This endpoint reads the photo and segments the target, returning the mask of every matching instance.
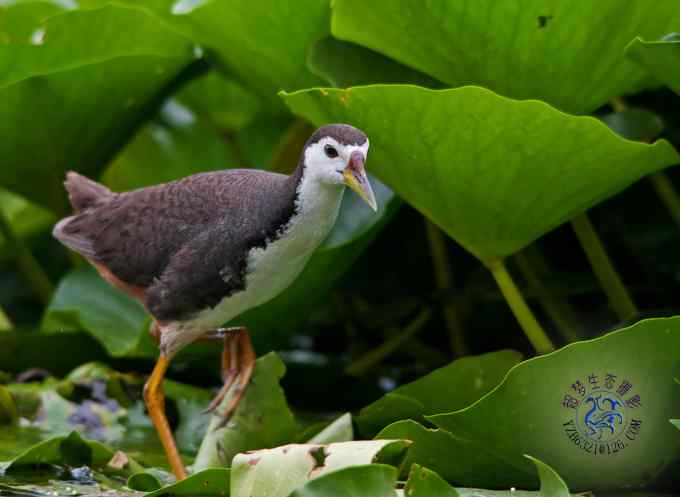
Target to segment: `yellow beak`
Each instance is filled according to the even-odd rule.
[[[343,172],[344,184],[355,192],[375,211],[377,211],[377,204],[374,193],[368,180],[364,166],[364,155],[359,151],[354,151],[351,155],[348,163]]]

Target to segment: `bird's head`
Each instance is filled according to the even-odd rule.
[[[377,203],[372,189],[367,177],[364,165],[368,153],[369,141],[367,137],[361,130],[346,124],[330,124],[322,127],[315,131],[306,144],[304,151],[304,159],[305,173],[324,183],[330,184],[345,185],[355,191],[375,212],[377,209]]]

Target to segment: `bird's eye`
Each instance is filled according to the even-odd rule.
[[[324,147],[325,154],[330,158],[335,158],[339,155],[337,149],[332,146],[328,144]]]

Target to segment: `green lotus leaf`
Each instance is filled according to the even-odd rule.
[[[81,268],[72,271],[62,278],[47,309],[41,325],[45,333],[60,333],[64,330],[73,331],[87,330],[101,343],[112,356],[131,356],[152,357],[157,355],[157,348],[150,339],[148,331],[150,319],[140,303],[114,288],[101,278],[93,268]]]
[[[440,88],[443,84],[424,74],[369,49],[352,43],[341,41],[331,37],[327,37],[318,41],[313,45],[308,62],[311,71],[327,81],[332,86],[342,88],[377,83],[408,83],[431,88]]]
[[[238,408],[227,425],[221,428],[217,428],[222,420],[221,414],[233,395],[234,386],[227,395],[210,420],[194,463],[194,469],[200,470],[212,467],[220,467],[229,466],[236,453],[268,447],[273,447],[293,439],[298,427],[279,382],[285,372],[285,365],[275,353],[269,353],[256,360],[254,375]]]
[[[646,109],[638,108],[629,108],[622,111],[609,113],[601,117],[601,120],[614,131],[623,137],[629,140],[649,142],[657,138],[664,131],[665,125],[663,119],[657,114]]]
[[[484,86],[506,96],[519,99],[537,98],[570,113],[589,113],[614,97],[629,93],[649,84],[644,71],[625,58],[622,50],[634,36],[656,39],[678,26],[680,13],[674,0],[658,1],[651,10],[646,0],[604,0],[594,3],[589,0],[529,0],[521,3],[510,0],[464,0],[458,1],[436,0],[425,4],[402,0],[379,0],[368,3],[357,0],[339,0],[333,3],[332,34],[337,38],[360,44],[434,77],[454,87],[472,84]],[[615,15],[616,23],[609,22]]]
[[[350,496],[373,497],[396,497],[398,492],[395,492],[397,472],[395,468],[384,464],[365,465],[348,467],[311,480],[291,492],[290,497],[343,497]],[[267,492],[251,496],[255,497],[270,495]]]
[[[234,75],[249,88],[277,105],[276,92],[282,89],[290,90],[318,86],[321,80],[306,68],[307,56],[313,43],[327,35],[329,31],[330,8],[328,2],[316,0],[301,0],[294,2],[233,0],[228,2],[213,0],[152,0],[145,3],[144,7],[160,17],[164,23],[205,47],[229,75]]]
[[[626,48],[626,54],[645,68],[658,80],[662,82],[675,92],[680,94],[680,40],[676,37],[667,41],[663,40],[659,41],[644,41],[643,38],[654,38],[650,36],[636,37]],[[678,30],[678,25],[676,21],[674,28]]]
[[[286,446],[240,454],[234,458],[232,465],[231,496],[240,497],[259,496],[286,497],[295,489],[307,482],[326,475],[330,475],[349,467],[367,465],[375,462],[398,463],[408,443],[400,440],[374,440],[336,443],[325,445],[313,445],[303,444]]]
[[[555,227],[619,191],[646,174],[678,162],[678,154],[669,143],[662,141],[649,145],[623,140],[595,118],[568,116],[542,102],[510,100],[478,86],[439,91],[404,85],[375,85],[346,89],[314,89],[282,95],[293,112],[315,123],[348,122],[364,130],[372,142],[367,167],[400,195],[485,263],[514,253]],[[611,163],[617,164],[616,174],[612,174]]]
[[[108,5],[100,9],[67,11],[49,17],[42,26],[34,44],[18,43],[0,44],[0,134],[4,137],[0,144],[0,154],[4,159],[0,174],[0,185],[24,195],[27,199],[61,212],[65,211],[65,196],[62,185],[64,172],[69,169],[76,169],[86,174],[96,174],[177,82],[185,76],[195,58],[190,41],[161,26],[153,16],[141,10],[117,5]]]
[[[352,417],[351,413],[345,413],[336,419],[307,441],[310,444],[326,444],[340,442],[347,442],[354,439],[354,432],[352,422]]]
[[[680,411],[680,397],[677,384],[673,380],[680,372],[677,353],[680,348],[680,317],[646,320],[596,339],[572,344],[556,352],[523,362],[511,370],[502,384],[470,407],[459,411],[431,416],[426,418],[456,438],[483,447],[496,458],[516,467],[531,470],[531,464],[521,456],[530,453],[548,462],[574,490],[639,488],[665,479],[664,470],[680,456],[680,438],[668,420]],[[464,466],[468,454],[459,451],[459,459]]]
[[[418,419],[425,415],[461,409],[473,403],[499,384],[509,369],[520,361],[522,356],[518,352],[506,350],[473,357],[461,358],[411,383],[398,387],[370,405],[362,409],[357,419],[357,423],[362,432],[373,435],[386,426],[401,419]]]

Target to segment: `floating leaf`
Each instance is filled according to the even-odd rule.
[[[676,458],[680,449],[680,439],[668,419],[680,411],[680,397],[677,384],[673,380],[680,372],[677,353],[680,348],[680,317],[645,320],[597,339],[572,344],[556,352],[524,362],[512,369],[502,384],[475,404],[460,411],[426,417],[458,439],[480,446],[507,465],[531,471],[530,463],[521,455],[529,453],[549,462],[573,489],[591,489],[640,488],[660,479],[664,469]],[[460,450],[457,459],[465,465],[472,452]],[[516,480],[508,479],[504,485],[516,485]],[[499,475],[506,470],[497,468]]]
[[[104,468],[114,455],[114,451],[99,442],[84,439],[75,431],[68,435],[54,437],[39,443],[14,458],[4,470],[9,473],[20,469],[29,467],[33,468],[48,465],[89,466],[95,468]],[[142,468],[131,459],[128,466],[129,471],[138,471]]]
[[[256,360],[254,375],[238,408],[227,425],[222,428],[216,428],[222,420],[221,414],[233,395],[233,387],[211,419],[195,460],[194,469],[201,470],[206,468],[228,466],[235,455],[240,452],[267,447],[273,447],[292,439],[298,428],[293,415],[288,406],[279,382],[285,371],[285,366],[275,353],[270,353]]]
[[[651,10],[646,0],[604,0],[594,3],[589,0],[531,0],[519,3],[511,0],[462,0],[454,2],[438,0],[424,4],[403,0],[380,0],[367,3],[357,0],[339,0],[333,4],[332,33],[335,37],[361,44],[456,87],[471,84],[483,86],[509,97],[521,99],[537,98],[570,113],[589,113],[614,97],[637,90],[648,82],[645,73],[623,56],[623,49],[633,37],[658,38],[677,26],[680,21],[680,13],[674,0],[659,0]],[[360,11],[361,22],[356,21]]]
[[[644,41],[643,38],[654,38],[654,36],[642,36],[634,39],[626,48],[626,54],[645,68],[657,79],[662,82],[678,94],[680,94],[680,40],[676,37],[669,40],[651,41]],[[677,30],[677,21],[674,26]]]
[[[197,472],[183,480],[160,488],[147,494],[143,497],[154,497],[171,496],[182,497],[205,496],[229,497],[230,493],[230,470],[225,468],[214,468]]]
[[[237,455],[232,464],[231,494],[237,497],[259,496],[278,497],[286,497],[295,489],[309,480],[333,473],[344,468],[380,462],[392,463],[397,462],[407,446],[407,442],[396,440],[375,440],[337,443],[328,445],[289,445]]]
[[[349,467],[335,471],[309,481],[292,492],[289,497],[345,497],[350,496],[373,497],[397,497],[395,490],[397,474],[396,468],[387,465],[377,464],[366,465]],[[262,497],[270,494],[261,493],[251,497]]]
[[[461,409],[473,403],[500,383],[509,369],[521,360],[521,354],[514,351],[506,350],[473,357],[466,357],[455,361],[413,382],[393,390],[380,399],[361,410],[357,423],[364,433],[373,434],[393,422],[407,418],[417,419],[425,415]]]
[[[410,471],[404,491],[405,496],[410,497],[461,497],[456,489],[452,487],[436,473],[428,469],[417,464],[413,464]]]
[[[649,145],[623,140],[594,118],[568,116],[541,102],[509,100],[483,88],[473,87],[437,91],[402,85],[375,85],[344,90],[319,89],[282,95],[293,112],[315,123],[348,122],[364,130],[372,142],[367,166],[407,201],[435,222],[462,245],[482,260],[488,261],[514,253],[548,231],[624,188],[644,175],[677,162],[678,155],[668,142],[662,141]],[[617,174],[612,174],[611,163],[617,163]]]
[[[0,44],[0,133],[3,137],[0,147],[0,155],[5,159],[0,174],[0,185],[24,195],[30,200],[63,213],[65,205],[65,195],[62,184],[65,170],[73,168],[90,175],[95,174],[130,136],[142,119],[146,118],[172,86],[184,76],[183,72],[195,58],[188,40],[161,26],[154,17],[136,8],[129,8],[118,5],[108,5],[100,9],[67,11],[48,18],[43,27],[43,37],[34,44]],[[38,109],[39,119],[26,109]]]

